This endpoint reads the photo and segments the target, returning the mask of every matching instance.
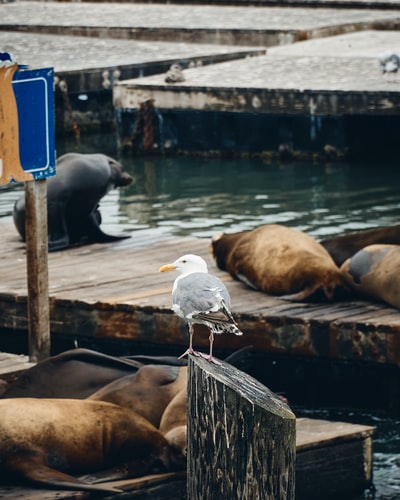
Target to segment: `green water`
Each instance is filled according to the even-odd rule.
[[[273,164],[257,160],[208,160],[195,158],[120,157],[126,169],[133,175],[135,182],[127,188],[112,191],[102,200],[101,207],[104,230],[111,232],[131,232],[133,237],[122,244],[133,245],[140,238],[156,239],[164,235],[190,235],[207,238],[220,231],[238,231],[253,228],[263,224],[279,223],[300,229],[319,239],[338,234],[374,227],[399,223],[400,216],[400,169],[396,162],[352,164],[289,163]],[[374,482],[377,492],[366,492],[362,498],[381,500],[400,499],[400,419],[354,410],[301,409],[300,413],[304,415],[376,425],[378,430],[374,440]],[[58,156],[68,151],[102,152],[118,158],[116,137],[92,136],[85,139],[78,145],[72,140],[57,144]],[[11,222],[12,207],[15,200],[21,193],[21,186],[0,188],[0,216]]]

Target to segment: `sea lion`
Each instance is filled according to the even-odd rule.
[[[219,268],[228,271],[233,278],[241,281],[251,288],[258,290],[290,300],[313,300],[317,299],[330,300],[340,296],[346,290],[346,285],[338,267],[325,249],[313,238],[298,230],[279,225],[272,224],[262,226],[256,229],[232,234],[224,234],[213,237],[211,246],[213,255]]]
[[[10,480],[22,479],[38,484],[60,488],[84,490],[105,489],[101,485],[93,486],[69,474],[89,473],[110,468],[115,472],[117,465],[121,470],[121,476],[138,477],[158,469],[167,470],[174,470],[180,459],[160,431],[142,417],[131,410],[105,402],[85,400],[20,398],[0,401],[0,469],[1,477]]]
[[[98,207],[100,200],[113,188],[125,186],[131,183],[133,179],[130,175],[122,170],[122,166],[118,161],[103,154],[91,154],[67,153],[57,159],[56,175],[47,179],[48,240],[48,247],[49,251],[61,250],[79,244],[110,242],[130,237],[126,234],[116,235],[110,235],[103,232],[100,227],[101,217]],[[15,203],[13,213],[14,224],[21,237],[25,242],[25,198],[23,194]]]
[[[53,356],[42,361],[22,373],[17,380],[5,390],[3,397],[8,398],[25,397],[48,398],[66,398],[83,399],[113,381],[129,374],[136,373],[143,363],[134,360],[110,356],[89,349],[79,348],[66,351],[60,354]]]
[[[357,252],[368,245],[377,244],[400,244],[400,225],[392,225],[394,226],[381,227],[370,229],[322,240],[320,243],[330,254],[339,268],[343,263],[343,262],[352,256]]]
[[[183,456],[187,456],[187,388],[184,388],[176,394],[165,409],[160,422],[159,428],[160,432],[164,435],[168,442],[177,452]]]
[[[377,244],[367,246],[345,261],[341,267],[341,271],[345,279],[352,289],[365,297],[375,299],[381,300],[394,307],[400,308],[400,246],[396,245]]]
[[[187,389],[187,367],[181,367],[157,365],[148,365],[140,368],[137,373],[129,375],[114,381],[89,396],[88,399],[93,400],[107,401],[135,411],[155,426],[159,426],[161,418],[166,407],[179,391]]]

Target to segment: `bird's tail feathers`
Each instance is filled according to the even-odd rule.
[[[244,335],[243,334],[243,332],[235,325],[237,324],[231,324],[228,329],[229,333],[232,333],[238,336]]]

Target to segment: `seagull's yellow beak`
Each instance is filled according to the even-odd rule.
[[[176,266],[173,264],[168,264],[160,267],[159,272],[164,272],[171,271],[176,269]]]

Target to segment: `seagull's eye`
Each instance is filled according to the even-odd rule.
[[[182,263],[186,263],[187,261],[186,260],[182,260]]]

